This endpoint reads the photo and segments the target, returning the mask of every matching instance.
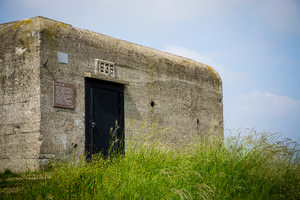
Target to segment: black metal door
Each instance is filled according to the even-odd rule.
[[[86,144],[87,158],[89,158],[94,154],[99,153],[103,156],[107,156],[110,151],[114,151],[114,153],[120,153],[124,152],[124,85],[109,82],[86,78],[85,82],[86,96]]]

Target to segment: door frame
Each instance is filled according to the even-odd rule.
[[[115,153],[124,153],[125,151],[125,135],[124,131],[125,129],[124,124],[125,126],[124,117],[125,119],[124,106],[124,85],[119,83],[111,82],[92,78],[86,77],[85,78],[85,146],[86,158],[92,158],[90,157],[94,154],[93,143],[93,136],[94,132],[93,129],[93,125],[91,124],[91,120],[93,112],[92,94],[91,89],[93,88],[97,88],[116,91],[120,93],[119,119],[119,123],[118,140],[120,141],[118,145],[118,149],[119,151]]]

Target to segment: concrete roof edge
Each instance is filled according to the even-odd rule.
[[[65,25],[79,32],[85,32],[90,34],[81,34],[84,36],[81,36],[87,40],[88,40],[92,39],[87,36],[91,34],[97,37],[102,38],[100,37],[110,40],[121,42],[124,48],[129,48],[139,53],[142,53],[150,55],[153,54],[153,56],[158,56],[162,58],[169,59],[169,60],[174,62],[179,63],[187,67],[189,67],[189,65],[192,65],[196,67],[205,68],[210,72],[213,72],[217,78],[221,80],[221,78],[219,74],[216,70],[209,66],[203,63],[196,61],[192,59],[183,57],[184,56],[176,55],[171,53],[145,46],[128,41],[110,36],[100,33],[76,27],[66,23],[55,20],[42,16],[37,16],[26,19],[9,22],[0,25],[12,24],[10,23],[16,23],[24,21],[29,20],[35,21],[36,19],[40,25],[40,31],[47,29],[47,25],[42,25],[41,21],[48,21],[49,25],[52,23],[56,23]]]

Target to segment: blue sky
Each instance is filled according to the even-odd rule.
[[[229,130],[243,128],[254,128],[258,131],[279,132],[285,137],[300,140],[300,4],[299,0],[16,0],[0,0],[0,23],[29,18],[35,16],[43,16],[79,27],[160,50],[191,58],[214,67],[221,75],[223,82],[224,104],[224,123],[227,135]]]

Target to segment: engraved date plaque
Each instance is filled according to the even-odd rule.
[[[57,107],[70,109],[74,109],[75,105],[75,87],[73,84],[58,82],[59,81],[54,81],[53,94],[54,92],[54,107]]]
[[[115,70],[115,64],[112,62],[102,60],[98,59],[95,59],[95,73],[99,73],[107,76],[116,77]]]

